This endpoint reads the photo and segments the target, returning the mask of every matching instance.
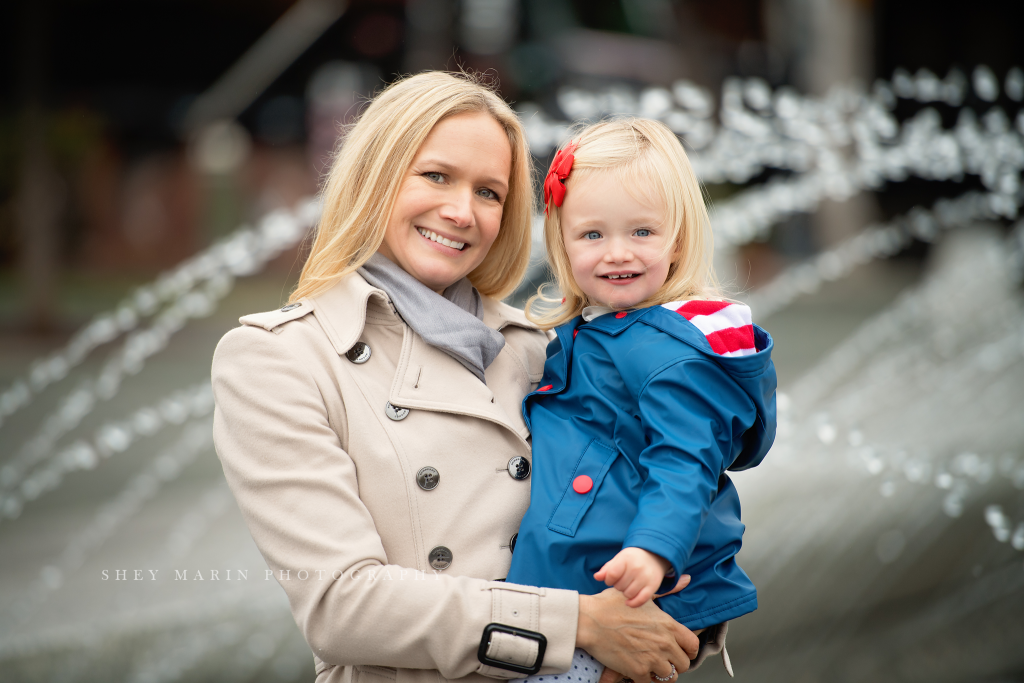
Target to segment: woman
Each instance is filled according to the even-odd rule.
[[[321,223],[292,301],[278,311],[248,316],[221,340],[214,357],[215,442],[228,480],[259,549],[287,593],[296,622],[314,652],[318,681],[425,681],[519,677],[526,673],[567,671],[576,645],[639,683],[685,669],[698,648],[695,636],[655,608],[631,610],[613,589],[594,597],[504,583],[520,520],[529,503],[530,447],[519,404],[541,376],[547,339],[520,312],[499,302],[520,280],[527,265],[532,194],[528,148],[516,115],[495,94],[463,77],[429,72],[398,82],[379,95],[350,132],[326,182]]]

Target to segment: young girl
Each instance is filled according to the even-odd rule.
[[[658,598],[660,608],[694,632],[702,631],[702,652],[694,663],[719,650],[731,675],[724,643],[727,621],[756,609],[756,588],[735,561],[744,531],[737,492],[725,471],[753,467],[763,459],[774,439],[776,374],[770,356],[772,341],[768,334],[751,323],[748,307],[719,299],[711,264],[712,235],[699,184],[677,137],[660,122],[640,119],[618,119],[589,126],[556,156],[545,182],[546,240],[550,262],[564,300],[546,314],[527,313],[540,326],[555,329],[540,386],[523,400],[524,417],[533,435],[531,502],[516,538],[508,582],[597,593],[609,585],[621,590],[631,607],[668,592],[685,573],[692,578],[685,590]],[[569,679],[598,680],[602,668],[580,650]],[[687,663],[666,662],[662,671],[652,671],[652,679],[670,682]]]

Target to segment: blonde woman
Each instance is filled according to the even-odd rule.
[[[652,605],[633,610],[613,588],[594,596],[505,583],[520,521],[529,504],[531,453],[520,404],[542,375],[547,338],[518,311],[499,302],[519,282],[527,265],[532,197],[530,159],[521,124],[500,97],[466,77],[428,72],[393,84],[374,100],[346,137],[324,188],[322,218],[296,291],[281,310],[247,316],[219,344],[213,362],[216,448],[228,480],[256,543],[287,594],[295,620],[314,653],[318,680],[373,682],[506,679],[534,673],[560,674],[570,669],[574,648],[581,646],[609,667],[643,683],[664,661],[683,662],[696,654],[698,638]]]

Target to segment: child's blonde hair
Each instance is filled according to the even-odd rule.
[[[597,172],[614,170],[626,189],[647,201],[664,207],[666,224],[670,230],[665,253],[677,252],[664,285],[651,297],[635,306],[645,307],[687,299],[718,297],[719,289],[713,271],[713,237],[701,187],[680,141],[668,127],[658,121],[630,117],[607,120],[583,127],[572,139],[577,144],[570,176],[565,180],[567,195]],[[560,216],[562,210],[550,201],[545,222],[545,238],[548,258],[559,292],[557,296],[546,296],[543,285],[527,303],[526,312],[531,321],[544,328],[560,325],[581,314],[583,308],[598,303],[588,298],[575,282],[563,239]],[[548,304],[535,311],[537,301]]]
[[[290,301],[318,295],[364,264],[380,247],[402,182],[423,141],[440,120],[466,112],[486,112],[503,127],[511,148],[511,172],[498,235],[482,263],[467,276],[481,293],[499,299],[512,292],[525,274],[530,254],[530,228],[534,199],[531,170],[532,161],[522,125],[514,111],[494,92],[470,75],[439,72],[426,72],[395,82],[379,94],[349,131],[335,157],[322,192],[323,209],[310,252]]]

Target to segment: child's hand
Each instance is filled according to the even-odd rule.
[[[639,607],[652,598],[663,580],[670,567],[668,561],[653,553],[636,547],[627,547],[618,553],[593,575],[595,579],[615,588],[623,593],[627,600],[626,604],[631,607]]]

